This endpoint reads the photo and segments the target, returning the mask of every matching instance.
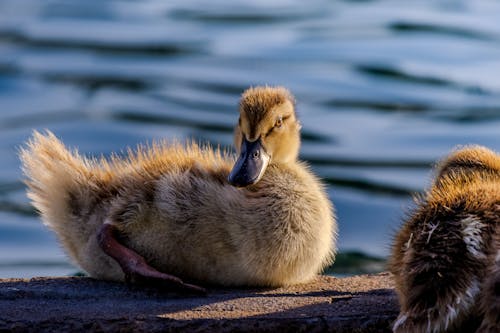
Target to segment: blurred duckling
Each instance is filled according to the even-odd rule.
[[[148,147],[140,147],[125,158],[113,157],[110,161],[84,158],[75,151],[70,151],[51,133],[41,134],[36,132],[20,154],[29,189],[27,194],[39,212],[45,224],[54,231],[71,259],[93,278],[157,285],[178,290],[204,292],[203,288],[183,281],[230,286],[279,286],[307,282],[333,261],[337,229],[333,208],[321,183],[298,158],[301,126],[296,116],[293,96],[283,87],[252,87],[243,93],[239,107],[239,119],[235,129],[235,145],[239,155],[236,162],[232,157],[206,146],[158,143]]]
[[[483,147],[477,146],[470,146],[454,152],[438,165],[436,179],[424,198],[418,201],[417,206],[396,237],[392,250],[390,269],[394,275],[401,308],[401,312],[393,328],[395,332],[500,332],[500,155]]]

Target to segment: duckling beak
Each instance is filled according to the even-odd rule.
[[[249,143],[244,137],[241,147],[241,153],[232,170],[229,175],[228,180],[231,185],[238,187],[243,187],[257,183],[263,175],[270,160],[270,156],[265,152],[260,139]]]

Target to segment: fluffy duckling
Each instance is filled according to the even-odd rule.
[[[239,120],[235,130],[235,145],[239,155],[236,161],[226,154],[193,144],[185,146],[161,143],[129,152],[126,158],[113,157],[110,161],[84,158],[75,151],[70,151],[50,132],[44,135],[36,133],[20,154],[29,189],[28,194],[47,226],[54,230],[70,258],[91,276],[100,279],[144,283],[202,292],[203,288],[185,283],[183,279],[200,283],[230,286],[278,286],[301,283],[309,280],[334,260],[336,225],[333,209],[322,184],[310,171],[307,165],[297,159],[300,145],[300,125],[294,110],[294,97],[283,87],[254,87],[244,92],[239,105]]]
[[[390,262],[390,268],[395,277],[396,289],[400,300],[401,312],[393,328],[395,332],[437,332],[452,331],[475,332],[498,332],[500,328],[500,156],[492,151],[480,146],[470,146],[453,153],[438,165],[436,179],[424,198],[418,201],[417,206],[396,237]]]

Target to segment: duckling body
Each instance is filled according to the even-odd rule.
[[[401,308],[401,313],[394,325],[394,332],[441,332],[450,331],[473,332],[498,332],[500,328],[500,221],[500,156],[492,151],[480,146],[471,146],[455,152],[438,165],[436,179],[430,189],[422,199],[418,201],[416,207],[397,235],[392,250],[390,269],[394,275]]]
[[[42,216],[44,223],[54,230],[72,260],[93,277],[101,279],[122,281],[126,279],[127,267],[134,270],[135,260],[123,261],[120,256],[130,250],[139,255],[155,270],[200,283],[239,286],[278,286],[303,282],[310,279],[333,260],[336,229],[332,206],[319,180],[309,171],[307,166],[296,159],[298,144],[280,157],[277,149],[287,150],[276,128],[274,147],[261,133],[253,143],[259,143],[262,155],[270,155],[267,163],[257,163],[259,159],[242,152],[238,160],[207,147],[161,143],[132,152],[124,159],[114,158],[110,161],[87,159],[67,150],[53,134],[42,135],[37,133],[22,154],[22,158],[29,185],[29,196]],[[279,129],[297,139],[300,127],[296,120],[290,95],[285,89],[264,87],[250,89],[243,96],[235,139],[237,150],[246,150],[244,141],[250,136],[239,127],[248,119],[244,107],[253,107],[265,119],[271,113],[272,122],[269,128],[274,128],[274,118],[286,113],[290,117]],[[107,223],[118,231],[117,239],[126,252],[114,253],[112,244],[99,238],[99,231]],[[246,128],[260,134],[256,126],[263,126],[269,131],[262,119]],[[228,179],[238,182],[238,187],[231,185]]]

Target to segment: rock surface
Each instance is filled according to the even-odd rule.
[[[391,277],[387,272],[376,275],[366,275],[344,278],[321,276],[309,284],[276,289],[227,289],[211,288],[207,297],[189,297],[146,289],[131,289],[123,284],[101,281],[80,277],[35,278],[31,279],[0,279],[0,331],[27,332],[168,332],[327,332],[390,332],[390,326],[399,311]]]

